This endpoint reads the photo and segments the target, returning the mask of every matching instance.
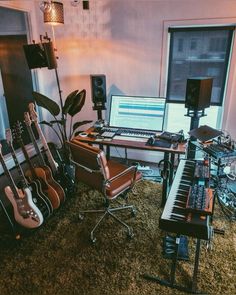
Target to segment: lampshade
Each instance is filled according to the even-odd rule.
[[[64,18],[63,3],[55,1],[51,1],[51,9],[49,10],[45,10],[44,13],[44,23],[50,24],[51,25],[55,25],[64,24]]]

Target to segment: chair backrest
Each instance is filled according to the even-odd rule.
[[[105,154],[103,151],[96,147],[91,146],[85,143],[79,141],[74,139],[67,143],[70,148],[71,152],[72,160],[76,165],[76,172],[75,170],[76,179],[85,183],[99,190],[103,190],[103,185],[105,180],[109,179],[110,175],[109,176],[109,171]]]

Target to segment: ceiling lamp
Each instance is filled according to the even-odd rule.
[[[42,1],[44,2],[40,6],[45,8],[40,10],[44,11],[43,12],[44,16],[44,23],[52,25],[52,26],[57,25],[64,24],[64,16],[63,3],[55,1]]]

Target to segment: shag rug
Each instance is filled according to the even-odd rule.
[[[0,294],[4,295],[19,294],[17,295],[37,294],[70,295],[75,294],[96,295],[179,294],[185,293],[163,286],[143,278],[141,274],[145,273],[167,279],[170,271],[170,260],[163,257],[162,244],[165,233],[159,229],[158,222],[161,212],[160,206],[161,196],[161,184],[145,180],[137,184],[136,189],[137,195],[129,194],[130,203],[134,204],[137,209],[137,216],[133,218],[129,212],[119,213],[126,222],[133,227],[134,233],[133,239],[128,239],[123,227],[111,218],[105,220],[96,235],[97,239],[95,244],[90,243],[89,234],[99,215],[86,215],[83,221],[79,221],[78,214],[79,209],[99,207],[103,202],[101,195],[82,183],[78,183],[78,191],[75,195],[68,198],[65,204],[39,229],[28,235],[23,235],[18,242],[2,232],[0,239]],[[214,219],[214,226],[225,230],[225,235],[215,235],[213,241],[213,250],[208,250],[202,242],[198,279],[198,289],[209,294],[236,294],[236,244],[235,223],[227,221],[216,203]],[[193,267],[195,240],[189,237],[189,261],[178,261],[176,280],[180,283],[189,286]]]

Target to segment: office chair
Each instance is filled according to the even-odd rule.
[[[83,182],[102,193],[105,199],[105,208],[96,210],[86,210],[78,212],[81,218],[86,213],[95,213],[99,212],[103,213],[101,217],[96,224],[90,233],[90,237],[92,242],[96,241],[94,233],[107,215],[112,217],[127,229],[127,234],[129,238],[133,238],[133,229],[115,215],[115,212],[126,209],[130,209],[134,217],[136,212],[134,206],[128,204],[127,199],[127,194],[142,177],[141,173],[137,170],[137,166],[132,166],[128,167],[114,160],[107,160],[104,151],[98,148],[79,141],[79,140],[74,139],[68,142],[71,152],[72,162],[75,164],[76,168],[75,172],[76,180]],[[126,203],[118,207],[111,207],[110,203],[119,196],[123,196]]]

